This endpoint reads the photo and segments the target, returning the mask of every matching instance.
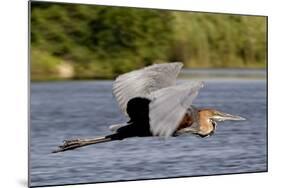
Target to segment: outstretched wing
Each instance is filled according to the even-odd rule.
[[[113,93],[122,111],[127,115],[126,111],[126,107],[129,100],[135,97],[146,97],[150,94],[155,91],[175,84],[177,76],[179,73],[183,65],[182,63],[165,63],[163,64],[156,64],[137,70],[121,75],[114,81],[113,86]]]
[[[184,116],[187,110],[191,105],[194,100],[198,94],[199,89],[203,87],[203,82],[194,82],[187,84],[183,84],[164,88],[155,92],[150,95],[152,100],[149,106],[150,129],[153,135],[167,137],[172,135],[177,128]]]

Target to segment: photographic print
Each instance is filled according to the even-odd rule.
[[[142,8],[29,1],[29,11],[30,101],[29,150],[29,186],[34,187],[154,179],[247,173],[267,172],[267,17],[259,15],[245,15]]]

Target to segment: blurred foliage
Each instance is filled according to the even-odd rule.
[[[173,49],[171,56],[176,60],[183,61],[189,67],[224,67],[245,68],[243,67],[256,68],[265,67],[266,59],[266,17],[215,14],[209,14],[191,13],[179,12],[174,14],[176,19],[174,24],[175,30]]]
[[[261,17],[215,14],[144,9],[116,7],[38,2],[31,2],[31,80],[38,80],[59,78],[58,65],[65,62],[72,65],[74,69],[73,79],[112,78],[122,73],[157,62],[178,61],[184,62],[186,67],[204,68],[209,67],[266,67],[266,17]]]
[[[58,75],[57,67],[60,63],[60,59],[45,52],[39,51],[37,49],[33,49],[31,55],[31,76],[33,80],[43,80],[47,78],[48,79],[56,79]]]

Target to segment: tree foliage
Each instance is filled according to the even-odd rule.
[[[266,21],[265,17],[244,16],[171,11],[131,8],[84,5],[37,2],[31,2],[31,79],[47,79],[55,77],[57,73],[56,66],[61,63],[67,63],[73,66],[75,71],[74,78],[111,78],[121,73],[157,62],[172,61],[183,61],[186,67],[264,67],[266,53]]]

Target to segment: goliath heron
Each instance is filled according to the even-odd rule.
[[[92,139],[81,139],[65,140],[63,145],[59,146],[58,150],[54,151],[54,153],[73,149],[87,145],[123,139],[131,137],[159,136],[162,137],[176,136],[188,133],[194,134],[202,137],[206,137],[212,135],[216,129],[217,121],[234,120],[245,120],[244,118],[225,113],[211,108],[205,108],[199,109],[193,106],[192,102],[198,94],[199,89],[203,87],[203,82],[197,81],[186,83],[176,85],[176,79],[182,67],[182,63],[165,63],[161,64],[156,64],[121,75],[113,82],[113,93],[117,101],[122,112],[131,119],[126,124],[120,124],[109,126],[114,133],[106,136]]]

